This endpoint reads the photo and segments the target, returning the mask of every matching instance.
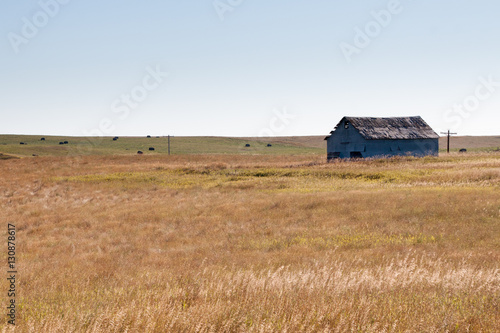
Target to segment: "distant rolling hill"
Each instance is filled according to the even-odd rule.
[[[456,151],[463,148],[474,151],[484,151],[500,149],[500,135],[498,136],[455,136],[451,138],[450,145],[451,150]],[[294,146],[299,147],[308,147],[326,150],[326,142],[324,141],[325,135],[321,136],[302,136],[280,137],[273,137],[266,140],[270,142]],[[439,142],[440,150],[446,150],[447,141],[447,137],[440,137]],[[243,138],[246,140],[253,140],[258,141],[263,139],[261,138]]]
[[[146,154],[168,154],[168,137],[121,137],[114,141],[112,137],[79,137],[57,136],[43,136],[45,140],[41,141],[42,136],[24,135],[0,135],[0,152],[5,158],[36,155],[41,156],[94,155],[121,155],[136,154],[139,150]],[[271,137],[267,138],[259,137],[171,137],[171,154],[322,154],[326,152],[326,143],[323,136],[305,136]],[[463,136],[451,138],[451,147],[453,151],[463,148],[473,151],[483,151],[500,149],[500,136]],[[446,137],[440,139],[440,150],[446,149]],[[68,144],[59,144],[67,140]],[[151,152],[148,148],[154,148]]]
[[[168,154],[168,137],[120,137],[115,141],[110,137],[79,137],[43,136],[45,140],[41,141],[42,136],[22,135],[0,135],[0,153],[24,156],[30,156],[34,155],[43,156],[92,155],[119,155],[136,154],[139,150],[146,154]],[[279,142],[273,138],[264,138],[256,139],[221,137],[171,137],[171,154],[320,154],[326,150],[313,144],[304,144],[299,141]],[[59,144],[67,140],[68,144]]]

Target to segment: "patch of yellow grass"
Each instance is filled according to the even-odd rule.
[[[411,245],[433,243],[439,240],[441,236],[429,236],[420,234],[414,235],[387,235],[365,234],[360,234],[356,235],[338,235],[331,237],[312,237],[296,236],[292,238],[288,238],[256,240],[252,240],[248,244],[244,243],[240,245],[244,249],[252,249],[272,251],[293,247],[307,247],[319,250],[343,247],[354,248],[368,248],[380,246],[395,245]]]

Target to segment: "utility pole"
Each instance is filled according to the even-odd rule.
[[[171,149],[170,146],[171,148],[171,143],[170,139],[171,137],[172,136],[168,135],[168,155],[172,154],[171,153]]]
[[[455,135],[458,133],[451,133],[449,129],[447,132],[441,132],[441,134],[446,134],[447,136],[447,153],[451,152],[450,151],[450,139],[451,135]]]

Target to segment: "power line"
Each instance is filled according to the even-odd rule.
[[[455,135],[458,133],[451,133],[449,129],[447,132],[441,132],[441,134],[446,134],[447,136],[447,153],[451,152],[450,151],[450,139],[451,135]]]

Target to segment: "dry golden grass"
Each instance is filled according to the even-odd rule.
[[[500,332],[500,153],[421,158],[403,158],[325,163],[324,156],[255,156],[199,155],[193,156],[43,157],[0,161],[1,220],[16,224],[18,231],[19,288],[17,328],[19,332],[439,332]],[[5,321],[1,321],[0,331],[11,331]]]

